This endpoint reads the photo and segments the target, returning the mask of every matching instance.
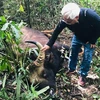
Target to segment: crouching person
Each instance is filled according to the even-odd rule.
[[[82,86],[86,85],[85,84],[85,79],[88,74],[89,68],[90,70],[90,65],[92,58],[93,53],[95,48],[95,44],[97,40],[100,36],[100,17],[94,10],[87,8],[81,8],[75,3],[68,3],[63,7],[61,12],[62,16],[62,20],[59,22],[54,31],[52,36],[48,42],[42,49],[44,51],[52,47],[52,46],[56,40],[58,36],[65,27],[66,27],[74,33],[71,44],[71,50],[69,62],[69,71],[66,73],[69,75],[73,74],[75,72],[77,63],[78,55],[79,52],[81,47],[82,47],[83,45],[84,49],[83,59],[80,66],[79,77],[78,84]]]

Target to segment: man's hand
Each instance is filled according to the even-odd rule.
[[[95,48],[97,46],[94,44],[90,44],[90,46],[91,48]],[[88,44],[90,42],[85,43]]]
[[[40,50],[45,51],[49,49],[51,48],[47,45],[46,45]]]
[[[91,44],[91,48],[95,48],[97,46],[95,44]]]

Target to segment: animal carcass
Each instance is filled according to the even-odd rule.
[[[31,62],[28,66],[30,73],[29,78],[30,76],[30,81],[32,84],[33,80],[35,84],[39,83],[39,88],[42,88],[46,86],[47,86],[51,87],[49,88],[55,91],[56,88],[55,83],[55,76],[57,72],[61,67],[64,60],[64,57],[61,56],[65,53],[60,51],[62,51],[61,49],[63,48],[63,51],[67,51],[69,50],[69,47],[68,46],[64,46],[62,45],[58,42],[55,43],[53,47],[49,50],[48,50],[45,52],[41,51],[41,49],[48,41],[49,40],[48,37],[45,36],[42,32],[28,28],[29,27],[25,27],[21,29],[22,33],[23,33],[22,38],[22,42],[21,44],[23,48],[27,47],[26,43],[24,42],[27,42],[29,47],[29,48],[33,48],[34,47],[33,43],[34,44],[39,48],[39,53],[38,57],[35,56],[32,63]]]

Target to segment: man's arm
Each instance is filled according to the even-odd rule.
[[[52,47],[58,36],[62,30],[66,27],[66,24],[63,20],[59,22],[52,35],[52,36],[46,45],[40,50],[45,51],[47,50],[51,48],[49,47]]]
[[[47,44],[49,47],[52,47],[56,40],[61,31],[66,27],[66,23],[65,22],[61,20],[58,24],[53,33],[51,38],[50,39]]]

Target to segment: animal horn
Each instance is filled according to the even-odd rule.
[[[34,62],[35,66],[38,66],[39,67],[43,65],[45,57],[45,52],[43,51],[41,51],[42,46],[43,48],[42,44],[38,43],[40,42],[30,41],[25,41],[26,43],[30,43],[34,44],[38,47],[39,51],[39,54],[37,58]]]

